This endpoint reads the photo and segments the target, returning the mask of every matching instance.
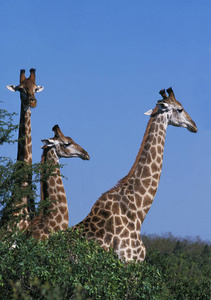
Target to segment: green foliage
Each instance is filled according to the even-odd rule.
[[[13,135],[13,131],[17,130],[18,129],[18,125],[13,125],[13,118],[16,113],[10,113],[3,109],[0,109],[0,145],[2,145],[4,143],[9,143],[14,142],[12,139]]]
[[[50,203],[49,199],[45,199],[45,201],[39,202],[35,201],[40,198],[37,192],[37,185],[40,181],[40,173],[44,174],[43,181],[53,174],[57,166],[47,162],[28,165],[21,161],[13,162],[10,158],[0,157],[0,208],[1,206],[0,215],[0,227],[6,227],[4,226],[16,229],[16,225],[20,220],[24,220],[28,217],[32,219],[36,214],[37,216],[42,209],[43,213],[49,213],[48,207]],[[33,208],[29,209],[30,215],[26,214],[25,210],[22,209],[29,205],[25,205],[21,202],[24,197],[28,197],[29,199],[33,199],[32,204]],[[34,179],[26,186],[22,189],[22,183],[26,180],[27,176]],[[15,218],[13,217],[14,213],[20,213]],[[33,203],[38,204],[36,210],[33,205]]]
[[[0,265],[0,283],[2,299],[54,299],[51,295],[58,296],[55,299],[85,299],[89,298],[96,299],[168,299],[168,291],[160,273],[156,268],[145,263],[141,264],[131,263],[125,264],[119,260],[113,252],[106,252],[98,245],[93,242],[89,242],[81,236],[80,232],[69,229],[65,232],[59,232],[50,237],[48,241],[38,241],[28,237],[21,233],[17,233],[9,239],[5,239],[0,245],[1,260]]]
[[[68,229],[67,231],[54,234],[46,241],[38,241],[18,232],[9,238],[2,240],[0,247],[0,288],[3,299],[121,299],[210,299],[210,260],[211,246],[203,243],[189,241],[187,249],[184,242],[180,241],[181,251],[177,253],[162,253],[154,249],[148,249],[146,261],[142,264],[132,262],[126,264],[120,261],[112,251],[106,252],[96,243],[87,241],[79,232]],[[197,258],[190,254],[195,252],[194,246],[201,249],[201,253]]]
[[[170,235],[166,237],[152,236],[144,237],[145,243],[148,249],[147,254],[146,261],[148,264],[158,268],[162,274],[164,274],[167,287],[170,290],[172,299],[199,299],[208,300],[211,296],[210,286],[211,280],[211,245],[204,242],[199,239],[193,241],[189,239],[179,239]],[[166,251],[164,250],[166,244]],[[150,243],[151,247],[148,247]]]
[[[35,215],[39,215],[40,211],[47,214],[49,211],[48,209],[50,202],[48,198],[41,202],[37,202],[35,201],[41,197],[37,193],[37,185],[40,181],[40,174],[42,174],[42,181],[44,182],[51,175],[53,175],[57,167],[63,167],[60,165],[55,165],[50,162],[38,163],[30,165],[27,164],[22,161],[12,161],[10,158],[1,156],[0,159],[0,237],[3,233],[1,231],[5,228],[9,228],[15,231],[17,223],[28,218],[32,219]],[[7,143],[13,143],[18,141],[12,140],[13,133],[18,127],[17,125],[13,125],[13,119],[14,113],[10,113],[0,108],[0,145]],[[31,202],[24,205],[22,200],[26,196]],[[23,187],[23,182],[27,181],[28,185]],[[27,206],[29,214],[23,209]],[[11,231],[4,233],[5,234],[11,234]],[[13,216],[18,213],[18,216]]]
[[[202,242],[184,241],[180,240],[180,251],[174,254],[174,250],[170,253],[162,253],[154,248],[148,249],[146,260],[143,264],[131,262],[126,264],[120,261],[112,251],[106,252],[96,243],[87,241],[78,231],[68,230],[54,234],[46,241],[38,241],[19,232],[1,241],[0,246],[0,299],[36,299],[151,299],[210,299],[210,262],[211,246]],[[197,257],[191,254],[200,249],[202,250]],[[174,238],[171,244],[179,246]],[[161,238],[165,244],[165,239]]]

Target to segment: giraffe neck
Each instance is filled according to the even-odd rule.
[[[46,181],[42,181],[44,173],[41,176],[41,201],[48,198],[53,199],[57,199],[59,203],[61,201],[62,203],[64,199],[67,204],[66,196],[61,176],[60,169],[57,165],[59,165],[59,159],[54,148],[50,148],[52,149],[44,149],[43,152],[42,157],[41,159],[42,163],[52,164],[54,168],[52,175],[48,177]],[[64,198],[65,195],[65,200]]]
[[[18,148],[17,161],[27,163],[25,164],[31,165],[32,163],[32,151],[31,128],[31,108],[23,104],[22,98],[21,97],[21,101],[20,122],[19,127]],[[22,207],[18,212],[13,214],[15,216],[24,215],[24,220],[22,220],[15,225],[21,230],[24,230],[28,225],[29,224],[28,219],[30,210],[31,211],[35,211],[35,207],[34,200],[29,196],[25,196],[20,200],[19,200],[15,203],[14,204],[15,207]],[[25,178],[26,180],[21,183],[21,187],[22,189],[26,189],[28,185],[32,185],[32,173],[28,173]]]
[[[155,113],[150,119],[139,151],[133,166],[132,167],[127,176],[118,182],[117,186],[106,193],[109,199],[109,194],[114,192],[121,196],[121,202],[123,207],[125,205],[138,214],[134,214],[134,222],[138,216],[139,221],[137,224],[136,228],[139,232],[143,222],[151,206],[158,187],[162,169],[164,147],[167,125],[168,127],[168,119],[167,115],[156,114],[156,108]]]
[[[24,105],[21,100],[20,124],[19,131],[18,150],[17,160],[20,161],[30,164],[32,163],[32,148],[31,129],[31,108],[29,107],[24,106]]]
[[[54,165],[53,174],[49,176],[47,180],[43,180],[45,175],[44,172],[41,176],[41,201],[46,200],[44,199],[49,199],[51,203],[49,207],[50,213],[43,215],[42,212],[36,221],[32,225],[30,229],[32,228],[32,233],[34,237],[43,239],[48,237],[49,233],[53,231],[63,230],[67,229],[69,220],[68,213],[68,208],[66,196],[61,176],[59,167],[56,166],[59,164],[59,159],[54,148],[49,149],[44,149],[42,157],[42,163],[51,163]]]
[[[131,202],[135,205],[137,212],[138,217],[140,221],[140,228],[137,225],[137,229],[140,230],[147,213],[151,206],[156,193],[158,187],[162,169],[164,147],[166,132],[168,124],[168,120],[167,115],[155,114],[155,116],[151,117],[146,130],[143,141],[135,162],[133,166],[128,175],[125,179],[123,179],[124,185],[120,188],[121,192],[125,191],[126,194],[130,194],[132,189],[133,198],[131,196]]]

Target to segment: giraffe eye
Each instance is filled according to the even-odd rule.
[[[176,110],[179,112],[180,114],[183,110],[183,108],[180,108]]]
[[[66,147],[67,147],[71,145],[71,143],[68,143],[63,145]]]

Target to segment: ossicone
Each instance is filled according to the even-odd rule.
[[[21,83],[26,79],[25,75],[25,71],[26,70],[22,69],[20,71],[20,83]]]
[[[163,89],[159,91],[160,96],[161,95],[163,99],[166,99],[167,97],[167,93],[166,95],[165,89]]]
[[[171,95],[174,99],[175,97],[172,87],[170,87],[166,90],[170,97]]]
[[[30,74],[29,79],[31,79],[35,84],[35,73],[36,69],[32,68],[30,70]]]

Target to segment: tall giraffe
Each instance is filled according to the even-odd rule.
[[[184,127],[193,132],[197,132],[197,126],[181,105],[175,98],[172,88],[168,88],[167,92],[169,96],[166,95],[165,90],[161,90],[160,93],[163,99],[158,101],[155,108],[146,113],[151,116],[139,151],[135,161],[127,176],[120,180],[117,185],[102,195],[93,206],[87,217],[81,222],[74,226],[74,228],[82,227],[86,238],[98,241],[103,248],[108,250],[111,246],[121,259],[130,260],[143,261],[146,255],[146,251],[140,235],[141,226],[151,206],[157,190],[161,173],[163,158],[164,145],[167,126],[172,125],[178,127]]]
[[[49,162],[53,164],[55,169],[54,168],[53,172],[46,181],[41,180],[41,201],[48,199],[52,202],[51,203],[48,209],[50,209],[50,213],[44,215],[42,211],[39,216],[32,221],[28,228],[29,233],[34,237],[38,239],[46,239],[51,232],[56,232],[59,230],[63,230],[67,229],[68,225],[68,208],[66,196],[61,176],[60,170],[58,165],[60,157],[68,158],[73,157],[79,157],[84,160],[89,160],[89,155],[81,146],[77,144],[69,137],[65,137],[61,131],[58,125],[55,125],[52,130],[53,130],[55,134],[53,138],[42,140],[44,144],[42,147],[43,151],[41,162],[49,163]],[[42,174],[42,178],[43,176],[46,174]]]
[[[35,73],[36,69],[30,69],[30,74],[29,78],[25,78],[25,70],[20,70],[20,84],[17,86],[13,85],[9,85],[5,86],[12,92],[19,91],[20,93],[21,104],[20,117],[19,129],[18,144],[18,148],[17,161],[21,161],[28,165],[32,165],[32,150],[31,127],[31,108],[37,107],[37,101],[35,97],[35,92],[41,92],[44,88],[44,87],[36,85],[35,80]],[[15,204],[17,208],[24,207],[21,209],[17,213],[13,214],[17,216],[21,214],[25,214],[28,215],[28,212],[35,209],[34,202],[31,198],[26,196]],[[26,181],[22,182],[21,187],[25,188],[31,183],[32,179],[31,175],[27,175]],[[27,225],[27,221],[22,221],[16,225],[21,229],[24,229]]]

